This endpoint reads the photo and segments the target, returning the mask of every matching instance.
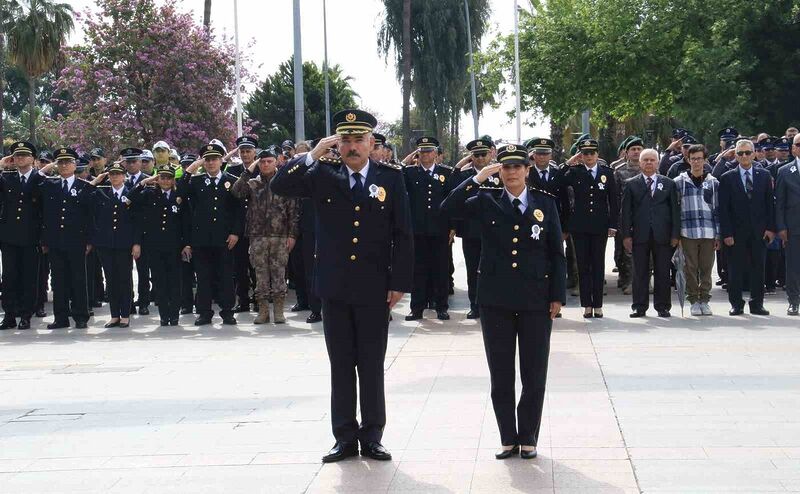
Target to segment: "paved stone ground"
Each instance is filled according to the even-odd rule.
[[[240,317],[239,327],[192,327],[189,315],[182,318],[183,328],[156,328],[157,316],[136,318],[133,329],[3,332],[0,336],[0,483],[1,493],[88,492],[118,493],[285,492],[526,492],[530,493],[691,492],[800,492],[800,365],[800,321],[786,317],[783,292],[767,300],[774,317],[728,317],[724,293],[715,291],[715,318],[627,319],[629,300],[614,289],[616,277],[609,274],[610,292],[604,320],[582,320],[574,297],[555,327],[539,458],[533,461],[492,459],[499,440],[489,398],[487,369],[478,323],[465,320],[464,268],[459,254],[457,288],[449,323],[427,319],[420,324],[401,321],[408,305],[396,309],[385,366],[389,421],[383,441],[395,458],[387,463],[356,459],[323,467],[318,459],[330,446],[328,364],[320,325],[305,325],[306,314],[293,315],[288,326],[252,326],[252,315]],[[102,308],[93,324],[101,327],[108,317]]]

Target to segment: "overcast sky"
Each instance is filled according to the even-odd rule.
[[[328,63],[341,65],[345,74],[353,77],[352,86],[359,95],[361,105],[378,113],[381,120],[392,121],[402,116],[402,95],[401,88],[395,77],[395,68],[391,60],[387,63],[377,52],[376,37],[383,9],[381,0],[327,0],[328,20]],[[252,39],[255,43],[246,54],[254,62],[249,70],[262,80],[293,54],[292,0],[238,0],[240,44],[243,50]],[[322,0],[301,0],[302,42],[303,60],[317,62],[321,67],[324,53],[324,41],[322,23]],[[495,139],[516,141],[516,124],[506,116],[506,112],[514,108],[513,92],[509,91],[509,97],[498,110],[486,109],[480,123],[480,134],[489,134]],[[492,7],[490,36],[513,32],[513,0],[490,0]],[[212,0],[212,26],[219,33],[234,36],[233,0]],[[522,140],[535,136],[548,136],[549,130],[546,121],[533,126],[523,126]],[[202,22],[204,0],[182,0],[182,7],[193,12],[198,22]],[[462,144],[472,139],[472,115],[462,117]],[[68,0],[77,11],[95,7],[93,0]],[[353,54],[353,45],[366,47],[359,54]],[[81,42],[81,32],[73,34],[73,42]]]

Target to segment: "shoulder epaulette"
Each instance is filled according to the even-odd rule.
[[[331,165],[341,165],[343,161],[339,158],[331,158],[324,156],[317,160],[321,163]]]
[[[533,186],[529,186],[528,189],[529,191],[539,193],[550,197],[554,199],[558,199],[555,195],[551,193],[535,187]]]
[[[404,168],[400,165],[395,163],[386,162],[384,161],[380,161],[376,163],[380,166],[388,168],[394,170],[400,171]]]
[[[482,185],[478,188],[481,190],[498,191],[502,191],[504,187],[497,185],[492,184],[488,185]]]
[[[91,185],[91,182],[87,181],[87,180],[76,177],[75,177],[77,182],[78,181],[84,182],[85,185]]]
[[[454,169],[453,167],[445,164],[440,164],[436,166],[438,166],[446,169],[452,172]]]
[[[604,162],[599,162],[598,160],[598,165],[607,168],[612,169],[608,164]]]

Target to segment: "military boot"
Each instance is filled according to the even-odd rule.
[[[254,320],[254,324],[264,324],[270,321],[269,307],[269,303],[264,299],[260,299],[258,302],[259,308],[257,317]]]
[[[273,304],[274,322],[277,324],[285,323],[286,319],[284,313],[284,297],[279,297],[275,296],[273,300]]]

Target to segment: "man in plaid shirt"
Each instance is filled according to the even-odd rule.
[[[691,316],[713,315],[708,303],[711,297],[710,292],[712,286],[711,275],[715,259],[715,253],[720,247],[719,201],[718,197],[719,181],[704,169],[707,158],[707,149],[701,144],[695,144],[688,149],[688,160],[691,168],[677,176],[675,182],[681,202],[681,245],[684,251],[686,262],[684,267],[687,283],[687,298],[691,305]]]

